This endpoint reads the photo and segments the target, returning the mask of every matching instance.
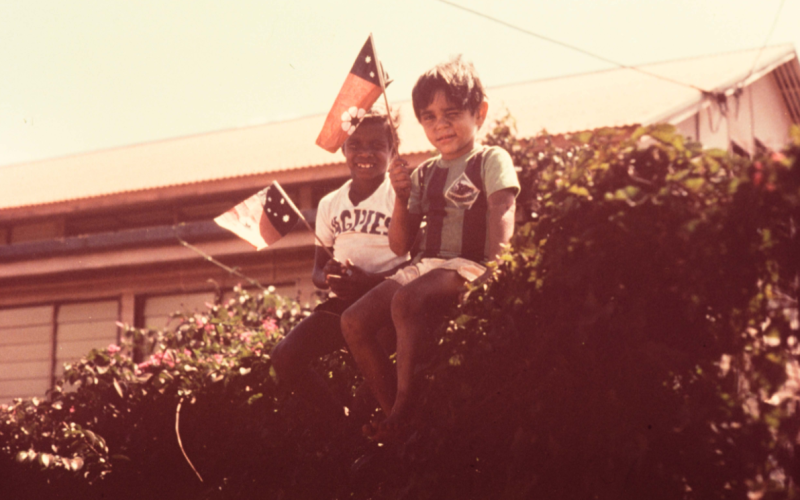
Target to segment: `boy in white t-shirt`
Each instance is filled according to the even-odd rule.
[[[310,368],[310,362],[345,346],[340,325],[340,314],[366,292],[408,262],[408,254],[398,256],[389,248],[388,229],[396,195],[387,174],[388,167],[397,154],[396,132],[388,116],[371,110],[361,120],[356,129],[341,148],[352,178],[337,190],[324,196],[318,206],[316,220],[316,233],[319,239],[333,254],[335,259],[317,242],[312,280],[319,289],[329,289],[335,295],[316,307],[313,313],[294,328],[273,349],[271,355],[272,362],[281,383],[285,383],[314,403],[323,411],[336,415],[343,415],[343,404],[335,398],[322,378]],[[388,354],[380,353],[388,364]]]

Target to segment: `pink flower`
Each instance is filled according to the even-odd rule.
[[[75,413],[75,407],[73,406],[71,406],[69,410],[70,413]]]
[[[107,349],[109,354],[113,354],[119,352],[121,349],[118,345],[114,344],[110,344]]]
[[[255,333],[252,331],[245,331],[239,335],[240,339],[244,341],[245,342],[249,342],[252,337]]]
[[[267,333],[271,333],[277,330],[277,324],[274,318],[266,318],[262,323],[263,328],[264,328]]]
[[[171,368],[175,366],[175,356],[173,352],[174,351],[167,351],[162,355],[162,360],[165,364]]]
[[[171,368],[175,366],[176,359],[174,353],[170,350],[163,352],[157,352],[152,354],[149,359],[137,365],[140,369],[144,369],[151,366],[160,366],[162,363]]]

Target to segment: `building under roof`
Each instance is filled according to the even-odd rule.
[[[340,154],[331,154],[313,145],[326,115],[316,116],[135,145],[4,167],[0,173],[0,400],[45,393],[64,362],[118,340],[117,322],[157,327],[165,323],[169,313],[181,307],[198,307],[244,280],[210,263],[182,241],[252,278],[306,301],[312,299],[313,236],[306,230],[297,230],[261,253],[214,225],[212,218],[274,180],[279,180],[299,206],[311,216],[319,199],[349,176]],[[520,136],[533,136],[544,130],[556,134],[615,126],[674,123],[683,134],[708,146],[751,153],[760,147],[779,149],[788,141],[789,125],[800,122],[800,65],[791,44],[757,49],[507,85],[488,89],[491,119],[511,114]],[[409,101],[393,103],[400,113],[401,154],[414,165],[431,155],[431,148],[415,118]]]

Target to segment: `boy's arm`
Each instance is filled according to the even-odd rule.
[[[500,255],[503,246],[509,243],[514,231],[515,215],[515,202],[516,188],[506,188],[493,193],[487,198],[488,204],[488,255],[490,260],[495,260]]]
[[[421,224],[422,216],[418,214],[413,214],[408,211],[408,200],[403,200],[398,197],[393,210],[392,220],[389,227],[389,245],[392,251],[398,255],[406,255],[413,245]]]
[[[397,159],[390,168],[390,178],[396,197],[391,221],[388,230],[390,248],[396,255],[405,255],[411,248],[419,230],[423,215],[410,213],[408,209],[408,203],[411,193],[412,185],[410,172],[405,161]]]
[[[512,159],[506,151],[497,147],[489,147],[486,154],[484,182],[490,193],[487,199],[487,220],[488,238],[487,258],[491,261],[496,260],[502,251],[503,245],[507,245],[513,236],[515,220],[515,198],[520,189],[520,185]]]
[[[499,190],[488,196],[487,200],[488,208],[487,212],[488,238],[488,256],[490,261],[495,261],[502,252],[503,246],[509,243],[514,231],[516,205],[515,201],[517,189],[513,187]],[[487,268],[485,272],[471,283],[475,285],[479,285],[489,280],[492,274],[492,270]],[[459,299],[463,300],[464,294]]]

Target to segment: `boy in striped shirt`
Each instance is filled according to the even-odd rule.
[[[510,240],[514,227],[515,198],[519,190],[519,182],[510,155],[500,148],[479,146],[476,135],[486,118],[488,107],[484,90],[473,66],[459,57],[438,66],[420,76],[411,94],[415,113],[429,140],[439,154],[410,173],[402,160],[395,161],[389,172],[396,199],[389,234],[390,248],[400,256],[410,250],[425,220],[420,239],[420,250],[411,264],[373,289],[349,308],[342,316],[342,330],[350,350],[387,417],[376,430],[379,438],[393,434],[408,421],[414,406],[414,368],[431,336],[431,330],[464,291],[466,282],[489,279],[485,264],[498,256]],[[382,354],[374,333],[389,321],[393,321],[397,332],[396,370]]]

